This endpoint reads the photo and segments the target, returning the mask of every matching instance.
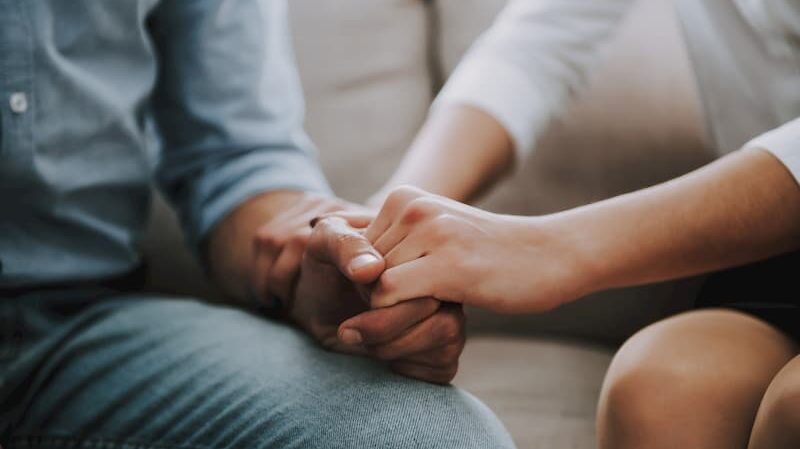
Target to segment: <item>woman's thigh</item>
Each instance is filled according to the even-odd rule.
[[[726,448],[745,448],[762,395],[774,376],[797,353],[793,341],[768,324],[743,313],[720,309],[689,312],[661,321],[639,332],[626,343],[615,357],[605,380],[599,406],[598,427],[601,448],[647,447],[652,449],[681,447]]]
[[[304,335],[291,328],[242,311],[185,300],[139,297],[122,300],[102,301],[68,320],[27,353],[39,355],[32,364],[19,361],[26,375],[5,403],[19,406],[4,442],[9,448],[107,447],[128,449],[302,447],[406,447],[418,444],[428,447],[511,447],[510,439],[494,416],[477,400],[456,388],[440,387],[396,376],[369,360],[338,355],[320,349]]]

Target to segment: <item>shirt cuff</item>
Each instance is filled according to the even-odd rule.
[[[539,131],[545,127],[550,117],[550,101],[530,76],[513,64],[498,58],[469,56],[463,60],[439,94],[432,107],[434,111],[446,105],[460,104],[474,107],[492,116],[506,129],[512,139],[517,167],[532,151]]]
[[[224,164],[214,167],[213,173],[204,177],[196,187],[187,228],[187,237],[193,248],[197,249],[205,237],[226,217],[237,207],[253,197],[267,192],[288,190],[333,195],[330,188],[314,157],[306,152],[291,148],[283,150],[270,149],[270,151],[254,152],[231,159]]]
[[[800,185],[800,117],[782,126],[757,137],[746,144],[744,148],[758,148],[766,150],[770,152],[784,164]]]

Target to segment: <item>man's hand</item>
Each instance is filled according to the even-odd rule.
[[[389,362],[395,372],[434,383],[449,383],[456,374],[459,358],[465,342],[463,311],[460,306],[441,303],[431,298],[423,298],[404,302],[393,307],[370,310],[366,285],[378,279],[384,268],[384,261],[364,237],[362,231],[351,227],[351,224],[369,225],[370,217],[356,218],[350,216],[347,221],[338,217],[324,218],[317,223],[308,244],[295,297],[290,308],[290,316],[326,347],[342,352],[364,354]]]
[[[244,303],[251,303],[254,295],[266,299],[268,293],[280,297],[287,295],[299,267],[303,244],[310,233],[309,220],[321,213],[345,209],[348,204],[340,200],[298,191],[275,191],[252,197],[237,208],[217,226],[206,242],[205,255],[212,277],[231,299]],[[254,238],[257,234],[261,237],[255,245]]]
[[[463,314],[459,306],[444,305],[430,298],[408,301],[391,308],[370,310],[366,285],[376,280],[384,270],[383,260],[356,228],[366,228],[373,218],[360,207],[340,200],[297,192],[273,192],[252,199],[239,208],[221,224],[209,241],[208,256],[213,275],[231,296],[242,299],[255,295],[263,301],[277,296],[286,306],[290,317],[323,345],[336,351],[369,355],[388,362],[399,373],[437,383],[448,383],[456,373],[458,359],[464,343]],[[312,238],[310,220],[332,212],[347,214],[347,220],[328,218],[321,220]]]
[[[256,297],[265,302],[276,299],[285,304],[289,303],[293,297],[307,243],[311,233],[310,221],[322,214],[359,207],[334,198],[306,196],[287,208],[257,229],[253,240],[254,250],[254,260],[251,272],[251,288]]]

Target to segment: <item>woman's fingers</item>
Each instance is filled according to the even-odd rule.
[[[404,210],[410,202],[427,194],[419,188],[405,186],[396,189],[388,196],[375,220],[369,225],[365,233],[366,238],[371,242],[376,242],[380,236],[388,230]]]
[[[442,294],[442,286],[449,282],[449,273],[438,269],[429,255],[388,269],[383,272],[372,291],[371,300],[371,306],[374,308],[391,307],[401,302],[424,297],[432,297],[437,299],[454,300]]]

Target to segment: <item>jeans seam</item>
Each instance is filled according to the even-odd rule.
[[[205,446],[201,446],[177,443],[149,443],[132,439],[116,439],[99,437],[87,438],[80,438],[61,436],[22,435],[12,437],[9,443],[8,449],[42,449],[46,448],[95,449],[211,449]]]

